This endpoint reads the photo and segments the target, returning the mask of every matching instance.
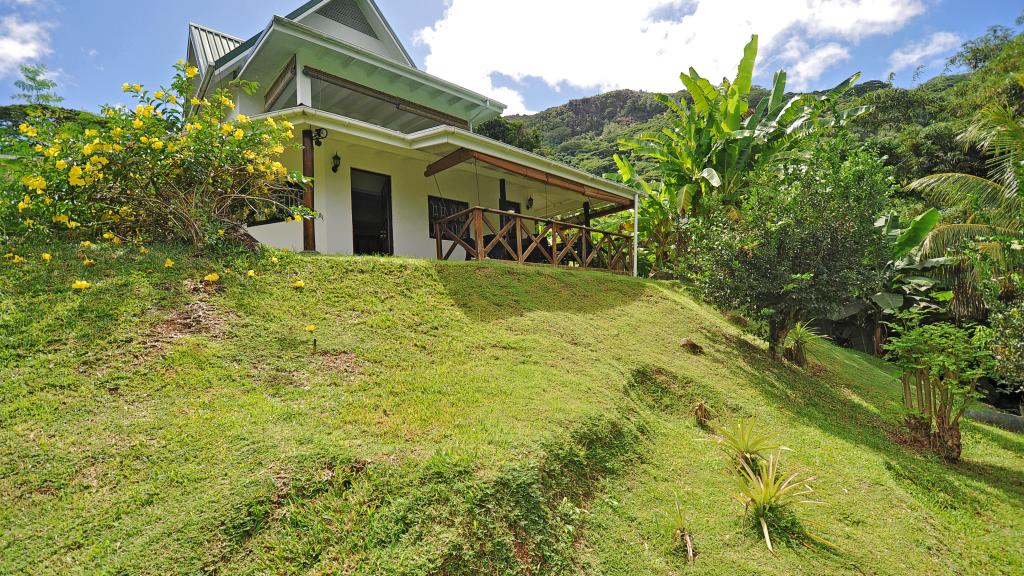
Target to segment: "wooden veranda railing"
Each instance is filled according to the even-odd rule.
[[[466,252],[465,260],[500,260],[526,264],[547,264],[556,266],[627,273],[632,271],[633,241],[629,235],[572,224],[481,207],[472,207],[434,222],[437,256],[438,260],[449,260],[459,246]]]

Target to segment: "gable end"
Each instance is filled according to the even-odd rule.
[[[362,11],[354,0],[332,0],[332,1],[318,9],[316,13],[338,23],[353,29],[366,35],[379,40],[378,36]]]

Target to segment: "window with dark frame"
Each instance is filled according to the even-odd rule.
[[[259,226],[283,222],[294,216],[291,209],[303,206],[304,199],[304,189],[302,185],[295,183],[288,183],[286,188],[276,191],[272,199],[279,204],[267,205],[253,220],[248,223],[249,227]]]
[[[433,196],[428,196],[429,224],[429,238],[436,239],[434,224],[440,220],[466,210],[470,207],[468,202],[442,198]],[[453,233],[457,233],[468,220],[468,214],[450,221],[446,224]],[[466,235],[470,234],[467,229]]]

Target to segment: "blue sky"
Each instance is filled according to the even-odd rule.
[[[678,89],[678,73],[693,64],[703,75],[716,79],[731,72],[751,31],[759,33],[763,42],[757,77],[763,85],[777,67],[786,67],[796,89],[832,86],[859,68],[867,79],[884,78],[895,68],[898,83],[908,85],[918,64],[927,66],[925,78],[941,72],[941,63],[962,41],[979,36],[992,24],[1012,25],[1024,3],[995,0],[630,0],[378,0],[379,5],[421,68],[509,103],[511,111],[535,111],[615,87],[663,91]],[[184,56],[189,20],[246,38],[266,26],[272,14],[284,14],[301,4],[301,0],[176,0],[168,2],[141,2],[125,0],[0,0],[0,102],[10,102],[15,65],[21,61],[40,61],[55,70],[68,106],[90,109],[119,100],[122,81],[155,85],[166,80],[171,63]]]

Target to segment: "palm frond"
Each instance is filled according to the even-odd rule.
[[[920,178],[907,186],[908,190],[922,193],[934,202],[942,206],[966,208],[970,210],[981,209],[986,220],[995,226],[1013,230],[1022,230],[1021,214],[1021,198],[1018,190],[1010,188],[995,181],[973,175],[956,173],[941,173]]]
[[[984,224],[967,223],[965,224],[946,224],[938,226],[932,231],[922,245],[919,256],[923,260],[943,257],[955,252],[960,252],[965,246],[978,244],[996,236],[1020,236],[1022,232]]]

